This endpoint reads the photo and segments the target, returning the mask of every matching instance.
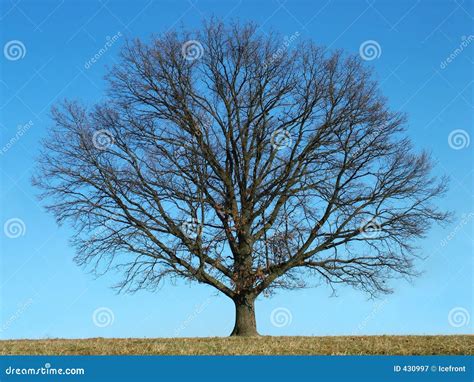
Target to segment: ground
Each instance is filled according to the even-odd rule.
[[[474,335],[457,335],[445,336],[343,336],[321,337],[275,337],[267,336],[244,338],[160,338],[152,339],[142,338],[124,339],[102,338],[80,339],[11,340],[0,341],[0,355],[16,354],[57,355],[184,355],[374,355],[378,354],[391,355],[405,355],[474,354]]]

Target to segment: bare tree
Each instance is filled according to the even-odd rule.
[[[125,44],[120,61],[108,74],[109,90],[107,100],[91,108],[67,101],[52,110],[55,124],[44,144],[35,181],[59,223],[71,221],[77,233],[73,239],[79,264],[89,264],[100,273],[116,266],[125,273],[119,288],[128,291],[156,287],[165,276],[178,277],[210,285],[235,301],[236,317],[233,335],[256,335],[255,300],[261,292],[270,293],[279,288],[300,288],[313,285],[308,280],[325,281],[333,288],[341,282],[371,293],[391,292],[385,281],[392,276],[413,276],[413,260],[418,254],[413,240],[424,236],[432,222],[448,218],[431,203],[445,191],[446,181],[431,176],[431,160],[426,153],[416,154],[404,134],[405,117],[399,113],[390,111],[368,69],[364,68],[359,58],[338,52],[330,52],[307,41],[288,47],[277,34],[262,36],[256,26],[209,21],[199,32],[169,32],[146,44],[138,40]]]

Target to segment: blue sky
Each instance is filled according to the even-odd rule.
[[[67,226],[59,227],[40,205],[30,181],[40,142],[50,122],[49,113],[51,105],[65,98],[77,98],[91,105],[105,96],[104,76],[107,65],[113,64],[126,37],[149,38],[151,34],[181,26],[197,28],[203,18],[213,15],[227,19],[252,20],[260,25],[263,33],[273,29],[288,37],[299,32],[300,39],[312,39],[319,44],[357,54],[365,42],[374,40],[377,54],[365,63],[372,67],[393,109],[406,112],[409,118],[408,133],[417,147],[430,150],[437,163],[436,172],[451,176],[450,190],[439,205],[456,213],[453,222],[444,228],[436,227],[419,243],[426,259],[417,265],[423,274],[411,283],[399,279],[391,282],[396,293],[374,300],[349,288],[340,288],[335,298],[328,287],[282,292],[271,298],[260,297],[257,303],[257,325],[261,334],[276,335],[405,334],[472,333],[474,325],[473,276],[473,145],[470,141],[473,123],[473,2],[467,1],[249,1],[123,1],[1,0],[0,5],[1,69],[0,102],[0,338],[221,336],[230,334],[233,324],[233,303],[207,286],[165,283],[159,292],[140,292],[133,295],[118,295],[110,287],[119,280],[113,273],[97,279],[73,263],[74,249],[67,243],[72,231]],[[85,65],[108,42],[110,46],[91,66]]]

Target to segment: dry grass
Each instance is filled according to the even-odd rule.
[[[462,335],[440,336],[351,336],[329,337],[274,337],[266,336],[251,338],[178,338],[135,339],[110,339],[102,338],[80,339],[8,340],[0,341],[0,355],[14,354],[57,355],[371,355],[381,354],[392,355],[399,355],[474,354],[474,335]]]

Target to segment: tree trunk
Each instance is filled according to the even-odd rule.
[[[236,311],[235,324],[231,336],[259,336],[256,326],[255,309],[255,297],[242,297],[234,300]]]

